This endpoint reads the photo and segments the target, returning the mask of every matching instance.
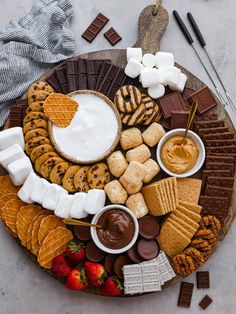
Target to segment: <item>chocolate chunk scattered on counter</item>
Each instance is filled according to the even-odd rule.
[[[140,256],[145,260],[151,260],[155,258],[159,253],[159,245],[156,240],[150,240],[142,239],[137,242],[137,251]]]
[[[138,220],[139,224],[139,232],[142,237],[149,240],[149,239],[153,239],[158,235],[160,231],[160,227],[159,223],[156,218],[155,218],[151,216],[145,216]]]
[[[98,263],[99,262],[103,261],[103,260],[105,257],[106,253],[101,250],[97,247],[93,241],[89,241],[91,242],[88,242],[85,248],[85,253],[86,257],[89,261]],[[89,228],[88,228],[86,229],[91,229]]]
[[[178,301],[178,306],[183,307],[189,308],[191,304],[191,301],[193,292],[194,284],[182,281],[180,288],[179,296]]]
[[[196,92],[191,95],[190,95],[188,99],[190,104],[196,101],[198,103],[198,107],[197,111],[200,115],[206,112],[211,109],[217,105],[217,103],[213,95],[210,90],[207,86],[206,86],[201,89],[196,91]]]
[[[188,119],[189,115],[189,112],[187,111],[172,111],[171,114],[171,129],[184,128],[188,127],[187,126]],[[192,126],[191,127],[192,129]]]
[[[210,280],[209,271],[199,271],[196,273],[197,279],[197,288],[200,289],[210,288]]]
[[[118,257],[117,258],[114,263],[114,271],[117,276],[117,277],[122,279],[123,277],[123,267],[126,265],[132,264],[132,263],[129,258],[125,255],[122,255]]]
[[[160,98],[159,101],[159,105],[163,114],[164,118],[167,119],[171,117],[171,112],[174,111],[181,111],[185,109],[185,106],[182,98],[179,92],[176,92],[169,94]]]
[[[101,31],[107,23],[109,20],[108,18],[103,15],[104,14],[99,13],[97,16],[88,27],[82,35],[82,37],[86,40],[91,43]]]
[[[137,249],[137,245],[135,244],[134,246],[130,248],[127,252],[127,255],[132,262],[136,263],[140,263],[144,261],[144,259],[138,254]]]
[[[115,45],[122,40],[122,37],[117,33],[115,29],[111,27],[108,31],[104,33],[104,36],[109,42],[113,47]]]
[[[114,271],[114,263],[117,258],[117,255],[112,254],[108,254],[105,259],[105,265],[104,263],[105,270],[108,274],[112,274]]]
[[[207,295],[205,295],[205,296],[201,301],[199,304],[200,307],[204,310],[214,301]]]

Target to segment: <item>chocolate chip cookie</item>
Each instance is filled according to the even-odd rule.
[[[50,173],[50,181],[53,183],[60,185],[62,185],[62,181],[65,174],[69,167],[70,167],[70,163],[65,161],[60,163],[59,163],[56,165],[55,166]]]
[[[74,185],[74,176],[76,172],[80,169],[80,166],[76,165],[69,167],[65,173],[65,174],[62,180],[63,187],[69,192],[74,193],[77,191]]]
[[[25,124],[34,120],[41,119],[47,120],[47,119],[46,115],[42,112],[32,112],[28,114],[27,114],[23,120],[23,125],[25,125]]]
[[[40,173],[40,169],[43,163],[47,160],[53,157],[59,157],[59,156],[55,151],[52,151],[44,153],[36,159],[35,164],[35,168],[38,173]]]
[[[47,130],[48,128],[48,122],[46,120],[42,119],[36,119],[38,120],[34,120],[27,123],[23,126],[23,130],[24,134],[25,134],[31,130],[38,128],[41,128]]]
[[[103,189],[108,182],[110,182],[110,173],[108,167],[105,163],[96,163],[98,164],[94,164],[89,170],[87,176],[88,183],[90,188],[93,189]]]
[[[42,101],[36,101],[32,103],[27,107],[26,114],[28,114],[32,112],[43,112],[43,106],[44,102]]]
[[[75,174],[74,179],[74,185],[77,191],[80,192],[88,192],[89,190],[89,185],[87,179],[87,175],[90,168],[90,166],[83,166],[85,167],[81,167]]]
[[[39,146],[38,146],[33,149],[30,155],[30,158],[32,162],[35,162],[39,157],[45,153],[50,152],[54,152],[54,148],[49,144],[44,144]]]
[[[50,158],[44,162],[40,168],[40,173],[45,179],[49,179],[50,177],[50,173],[55,166],[55,165],[64,161],[62,158],[58,157],[54,157]]]
[[[25,136],[25,141],[26,143],[33,138],[41,136],[46,137],[48,137],[48,131],[43,129],[38,128],[33,130],[32,130],[26,133]]]
[[[41,136],[37,137],[35,137],[29,140],[25,145],[25,150],[28,156],[30,156],[31,153],[34,148],[41,145],[46,144],[50,144],[50,140],[48,138]]]

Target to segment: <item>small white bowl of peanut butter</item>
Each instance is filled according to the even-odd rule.
[[[197,134],[192,131],[188,131],[187,135],[183,142],[183,138],[186,130],[184,129],[174,129],[165,134],[162,138],[158,144],[157,149],[157,160],[162,170],[171,176],[174,176],[178,178],[183,178],[191,176],[201,169],[205,160],[205,148],[203,143],[201,139]]]

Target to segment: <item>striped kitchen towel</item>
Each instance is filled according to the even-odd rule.
[[[24,17],[18,20],[11,21],[4,31],[0,32],[0,126],[2,126],[8,115],[10,107],[14,100],[23,94],[34,81],[38,79],[58,62],[71,57],[74,55],[75,47],[74,37],[70,27],[72,16],[72,7],[69,0],[35,0],[31,11]]]

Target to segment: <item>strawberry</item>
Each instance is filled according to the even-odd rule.
[[[111,296],[117,296],[121,295],[123,291],[123,287],[121,283],[118,279],[118,278],[110,276],[106,279],[102,288],[102,291],[104,295]]]
[[[70,242],[66,249],[66,255],[69,261],[72,266],[78,265],[80,262],[84,260],[85,256],[85,251],[82,245],[77,243],[73,241],[70,241]]]
[[[90,284],[94,286],[98,286],[102,285],[107,275],[103,266],[103,265],[97,263],[91,262],[85,262],[85,265],[84,265],[87,278]]]
[[[63,277],[68,275],[71,270],[71,269],[66,259],[63,255],[58,255],[53,259],[52,264],[51,270],[53,274],[59,277]]]
[[[81,269],[72,269],[70,273],[68,275],[66,283],[66,287],[71,290],[85,290],[87,286],[87,281],[85,273],[84,268],[79,268]]]

